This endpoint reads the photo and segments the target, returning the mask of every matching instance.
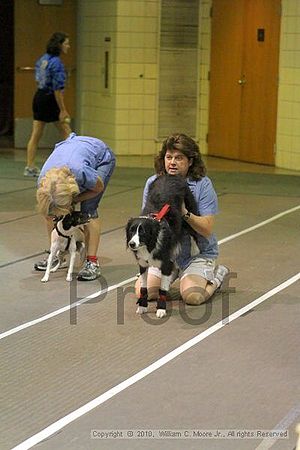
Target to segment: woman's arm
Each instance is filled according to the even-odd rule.
[[[81,193],[74,198],[74,201],[75,203],[82,202],[82,201],[90,199],[96,196],[104,190],[104,184],[100,177],[98,177],[95,187],[91,189],[85,191]]]
[[[199,216],[192,213],[188,212],[184,205],[182,211],[183,219],[198,233],[207,238],[212,234],[214,222],[214,215]]]
[[[70,117],[68,112],[65,106],[63,90],[55,90],[54,93],[56,101],[60,110],[59,119],[61,121],[63,121],[67,118],[65,117]]]
[[[208,177],[204,177],[203,179],[198,181],[196,185],[196,193],[195,199],[197,204],[197,208],[198,214],[196,215],[192,213],[187,211],[188,210],[183,202],[182,209],[182,214],[185,221],[198,233],[208,239],[213,232],[213,228],[215,220],[215,216],[218,212],[218,204],[217,195],[211,181]]]
[[[66,74],[64,66],[62,62],[59,57],[51,58],[51,63],[49,69],[51,76],[52,82],[52,86],[54,93],[56,101],[60,110],[59,119],[62,123],[69,115],[64,102],[64,90],[66,79]]]

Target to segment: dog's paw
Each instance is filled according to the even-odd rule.
[[[41,282],[44,282],[42,283],[47,282],[48,282],[49,279],[50,278],[45,275],[41,280]]]
[[[143,306],[138,306],[136,311],[136,315],[137,314],[141,315],[147,312],[148,308]]]
[[[164,309],[157,309],[156,313],[156,317],[158,318],[162,318],[166,316],[167,314],[166,310]]]
[[[71,282],[72,280],[72,275],[68,276],[67,275],[66,280],[67,282]]]

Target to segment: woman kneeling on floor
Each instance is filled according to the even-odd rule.
[[[170,175],[180,175],[186,178],[187,183],[197,203],[198,215],[193,214],[186,209],[185,205],[182,206],[182,220],[186,221],[198,234],[198,240],[199,254],[192,258],[190,248],[190,238],[187,232],[181,245],[181,251],[176,261],[179,268],[177,273],[173,277],[173,281],[179,280],[181,298],[188,305],[198,305],[207,301],[220,287],[224,279],[229,272],[228,268],[222,265],[216,265],[216,260],[218,256],[218,245],[216,237],[213,233],[214,217],[218,211],[218,205],[217,196],[210,178],[206,176],[206,169],[197,143],[190,137],[184,134],[171,134],[164,142],[161,150],[155,159],[156,174],[150,177],[146,182],[143,197],[143,208],[146,201],[150,184],[160,175],[166,173]],[[149,267],[147,285],[150,298],[157,298],[161,280],[161,271],[155,267]],[[136,296],[140,297],[140,282],[138,278],[136,285]]]

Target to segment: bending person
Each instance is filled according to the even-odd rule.
[[[91,281],[99,277],[101,273],[97,255],[100,238],[101,225],[97,210],[98,206],[115,167],[115,156],[111,149],[102,141],[93,137],[79,136],[72,132],[68,139],[57,144],[42,168],[40,176],[38,180],[37,199],[38,210],[46,219],[49,241],[53,227],[53,216],[61,216],[72,212],[76,203],[81,203],[81,211],[91,215],[91,221],[85,226],[87,258],[83,267],[80,271],[77,278],[82,281]],[[45,271],[47,266],[47,258],[34,265],[35,270]],[[52,264],[57,265],[57,258]]]

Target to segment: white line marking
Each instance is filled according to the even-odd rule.
[[[25,329],[42,322],[54,317],[80,305],[87,302],[89,300],[97,297],[120,287],[133,281],[138,277],[134,276],[115,285],[111,286],[106,289],[98,291],[82,299],[75,303],[68,305],[50,313],[40,317],[36,319],[18,326],[0,334],[0,340]]]
[[[239,317],[282,290],[288,287],[300,279],[300,271],[292,277],[271,290],[234,313],[228,316],[225,320],[221,321],[189,340],[147,367],[115,386],[81,407],[50,425],[31,437],[16,446],[11,450],[26,450],[31,448],[85,414],[91,411],[127,388],[144,378],[186,351]]]
[[[274,427],[272,431],[283,431],[287,430],[292,423],[300,416],[300,404],[298,404],[288,412],[284,418]],[[271,448],[277,441],[279,439],[273,438],[266,438],[262,440],[262,441],[256,448],[255,450],[267,450]]]
[[[219,241],[219,244],[222,244],[242,235],[248,233],[265,225],[269,224],[269,223],[278,219],[288,214],[296,211],[300,209],[300,205],[297,206],[276,215],[266,220],[246,229],[234,234],[227,237]]]
[[[41,317],[31,321],[18,326],[0,334],[0,340],[44,321],[63,313],[88,301],[89,300],[107,292],[109,292],[136,279],[136,277],[132,277],[120,283],[110,287],[105,291],[99,291],[89,296],[74,304],[66,306]],[[289,209],[253,226],[243,230],[239,232],[229,236],[217,242],[220,245],[244,234],[248,233],[269,223],[282,217],[283,216],[296,211],[300,209],[300,205],[297,206]]]

